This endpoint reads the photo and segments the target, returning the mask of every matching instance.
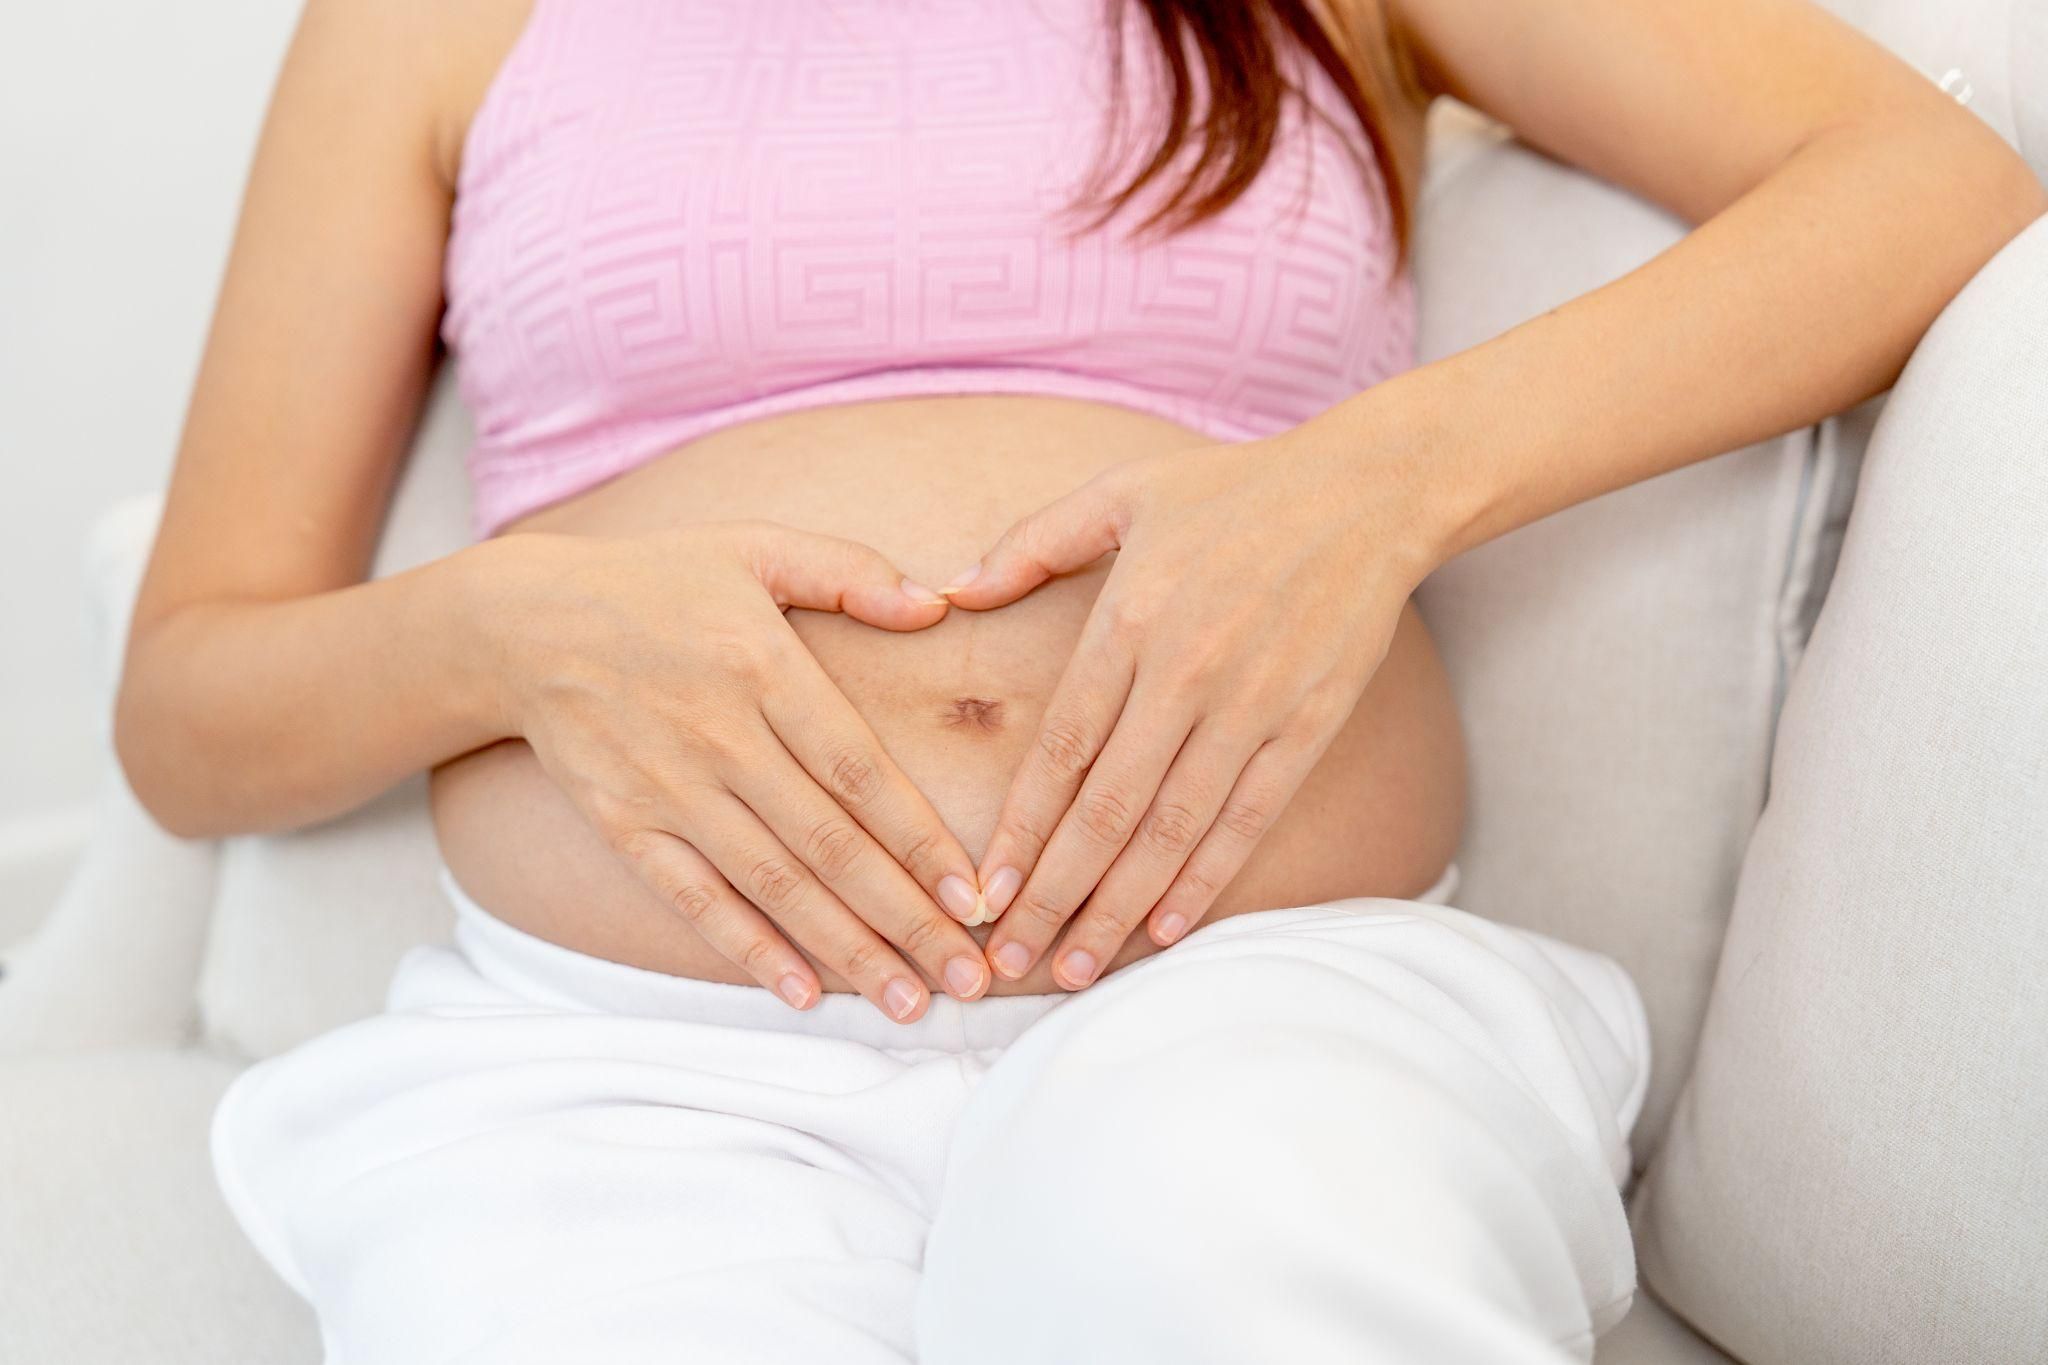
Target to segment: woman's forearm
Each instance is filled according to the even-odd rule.
[[[154,818],[175,834],[197,837],[290,828],[329,818],[360,805],[409,774],[506,736],[497,675],[501,619],[522,554],[515,538],[478,545],[397,575],[303,598],[271,602],[208,602],[191,605],[139,625],[131,635],[115,720],[115,744],[133,790]]]
[[[1359,472],[1382,483],[1391,476],[1413,497],[1423,571],[1475,545],[1587,498],[1820,419],[1888,387],[1935,316],[1991,256],[2048,205],[2048,198],[2022,162],[1974,119],[1859,122],[1815,137],[1748,193],[1638,270],[1467,351],[1417,369],[1332,409],[1303,430],[1352,455]]]

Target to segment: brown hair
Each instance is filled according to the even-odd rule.
[[[1385,192],[1390,220],[1401,255],[1405,258],[1412,217],[1409,190],[1386,130],[1385,95],[1378,80],[1346,59],[1305,0],[1138,0],[1150,22],[1171,80],[1169,115],[1148,158],[1133,178],[1106,200],[1092,192],[1101,209],[1090,225],[1097,228],[1159,178],[1194,137],[1200,140],[1195,163],[1166,200],[1143,219],[1137,231],[1187,227],[1220,213],[1246,191],[1271,153],[1286,98],[1299,98],[1316,116],[1328,118],[1281,70],[1281,50],[1289,41],[1304,51],[1332,78],[1362,130]],[[1124,15],[1130,0],[1109,0],[1113,89],[1121,90],[1124,77]],[[1196,113],[1194,72],[1187,43],[1191,40],[1206,79],[1207,107]]]

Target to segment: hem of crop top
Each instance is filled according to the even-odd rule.
[[[1298,423],[1292,417],[1277,417],[1265,428],[1231,420],[1204,403],[1158,392],[1121,380],[1036,366],[971,366],[951,365],[880,370],[804,386],[706,412],[679,413],[615,425],[603,432],[579,429],[525,444],[517,457],[523,467],[506,467],[502,451],[486,464],[477,457],[488,441],[481,439],[471,451],[472,527],[477,539],[486,539],[510,522],[577,495],[718,430],[751,421],[819,407],[905,397],[981,394],[1064,397],[1121,407],[1172,421],[1219,442],[1250,440],[1272,435]]]

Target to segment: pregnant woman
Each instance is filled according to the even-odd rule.
[[[317,1309],[329,1362],[1584,1360],[1635,1284],[1619,1187],[1648,1062],[1634,987],[1604,957],[1450,910],[1463,783],[1456,711],[1411,591],[1445,558],[1575,501],[1816,419],[1887,385],[1936,311],[2044,202],[2016,157],[1924,80],[1798,0],[1280,0],[1232,5],[1161,0],[311,0],[279,81],[130,642],[116,740],[136,793],[168,829],[210,836],[325,820],[426,768],[457,936],[400,964],[386,1011],[250,1070],[225,1098],[214,1131],[221,1186],[259,1251]],[[1467,353],[1416,369],[1407,252],[1427,105],[1449,94],[1703,226],[1624,279]],[[363,580],[439,335],[476,421],[473,546],[398,576]]]

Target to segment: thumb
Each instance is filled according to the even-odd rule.
[[[749,561],[761,583],[781,606],[843,612],[870,625],[893,630],[917,630],[934,624],[946,614],[948,604],[939,594],[906,578],[887,556],[860,542],[766,523],[752,530]]]
[[[1128,524],[1128,499],[1123,481],[1103,474],[1010,526],[978,563],[956,577],[941,591],[954,605],[973,610],[992,609],[1014,601],[1054,575],[1080,569],[1121,546]]]

